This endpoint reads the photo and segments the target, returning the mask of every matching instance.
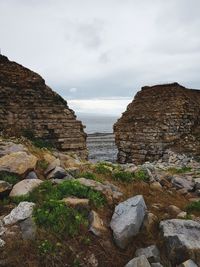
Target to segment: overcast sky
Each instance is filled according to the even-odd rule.
[[[118,114],[123,111],[141,86],[176,81],[188,87],[200,88],[200,0],[0,0],[0,44],[3,54],[7,55],[10,59],[18,62],[42,75],[45,79],[46,83],[68,100],[69,105],[77,111],[86,112],[100,112]]]

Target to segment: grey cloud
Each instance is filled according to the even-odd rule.
[[[186,86],[200,88],[200,37],[199,33],[200,25],[200,19],[199,15],[200,5],[200,0],[171,0],[165,1],[159,0],[59,0],[29,0],[0,0],[0,46],[2,50],[10,59],[18,62],[41,74],[52,88],[65,97],[78,99],[100,97],[132,97],[142,85],[177,81]],[[78,89],[70,92],[70,88]]]

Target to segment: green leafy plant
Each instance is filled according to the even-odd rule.
[[[42,240],[38,246],[39,253],[42,255],[51,253],[55,252],[55,248],[54,244],[53,244],[48,240],[44,240],[43,242]]]
[[[118,171],[113,174],[113,178],[118,181],[126,182],[130,182],[133,181],[134,174],[130,173],[132,172],[122,171]]]
[[[188,212],[194,212],[195,211],[200,212],[200,201],[194,201],[196,202],[191,202],[191,203],[187,205],[186,210]]]
[[[106,165],[104,162],[101,162],[97,164],[95,168],[95,171],[99,174],[110,174],[111,172],[111,168],[110,170],[111,167]]]
[[[13,185],[20,181],[21,179],[22,178],[18,175],[17,174],[5,171],[0,171],[0,180],[6,181],[7,182]]]
[[[33,214],[36,224],[41,227],[44,227],[45,229],[57,234],[62,235],[74,236],[78,234],[80,232],[81,228],[82,227],[86,227],[87,225],[87,217],[83,214],[79,212],[75,209],[68,207],[63,203],[59,201],[53,200],[49,200],[51,201],[44,202],[42,205],[35,209]]]
[[[141,169],[141,170],[136,171],[134,174],[134,179],[138,181],[142,181],[146,182],[149,181],[149,177],[146,171]]]
[[[90,172],[86,172],[82,173],[78,176],[81,177],[92,180],[96,180],[97,179],[95,174]]]

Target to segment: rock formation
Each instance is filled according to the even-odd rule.
[[[67,102],[60,96],[48,87],[42,77],[26,68],[14,62],[9,61],[7,57],[0,55],[0,132],[5,135],[10,136],[21,136],[26,131],[32,132],[36,138],[40,138],[50,142],[60,150],[68,152],[73,152],[83,158],[87,158],[86,142],[86,138],[81,121],[76,120],[76,116],[72,110],[68,108]]]
[[[131,162],[138,164],[146,161],[152,161],[157,160],[164,155],[166,150],[170,149],[178,153],[184,153],[190,155],[194,155],[198,156],[200,153],[200,90],[188,89],[176,83],[160,85],[150,87],[148,86],[143,87],[141,91],[137,93],[132,103],[129,104],[126,110],[114,126],[115,138],[119,151],[118,156],[118,160],[120,163]]]

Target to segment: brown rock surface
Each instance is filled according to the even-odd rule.
[[[47,86],[41,76],[14,62],[9,61],[7,57],[0,55],[0,132],[9,136],[20,136],[25,131],[29,131],[33,132],[35,137],[47,140],[56,146],[60,150],[67,152],[73,152],[83,158],[87,158],[86,142],[86,138],[81,121],[78,121],[73,111],[69,109],[66,101]]]
[[[200,155],[200,126],[199,122],[200,116],[200,91],[198,90],[188,89],[176,83],[160,85],[150,87],[148,86],[143,87],[142,90],[137,93],[132,103],[129,104],[126,110],[114,126],[115,138],[119,151],[118,156],[118,160],[120,163],[131,162],[138,164],[147,161],[152,161],[157,160],[164,155],[165,150],[169,148],[179,153],[184,153],[192,155]]]

